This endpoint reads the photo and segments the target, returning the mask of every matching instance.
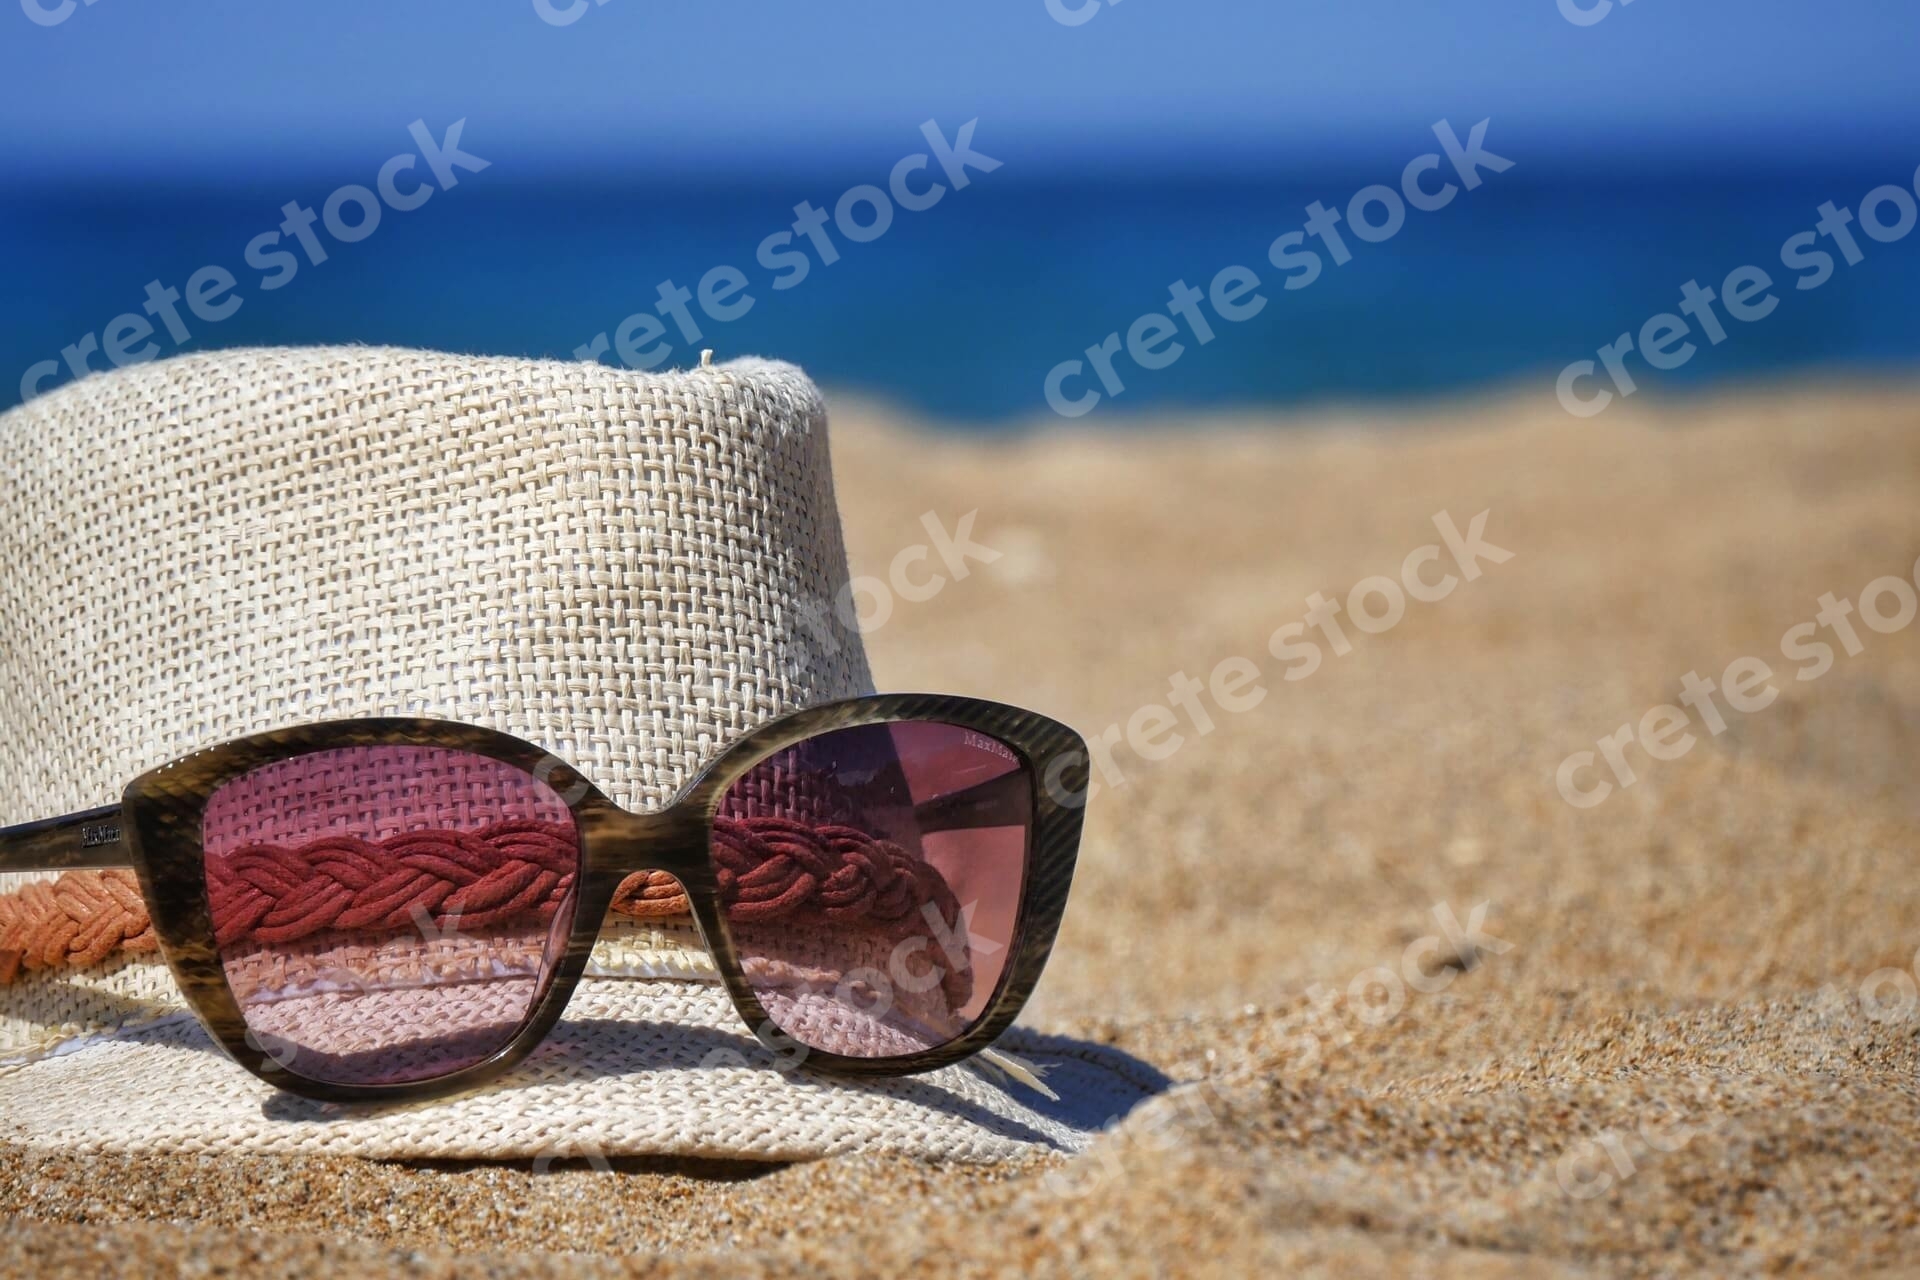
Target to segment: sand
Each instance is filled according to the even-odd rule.
[[[1192,1084],[1133,1113],[1086,1156],[979,1170],[858,1156],[781,1169],[625,1161],[614,1170],[391,1166],[339,1160],[46,1159],[0,1148],[0,1271],[474,1275],[1039,1274],[1581,1274],[1859,1270],[1907,1266],[1920,1209],[1920,1000],[1912,981],[1919,939],[1920,622],[1865,642],[1818,679],[1795,681],[1781,635],[1879,576],[1913,576],[1920,534],[1920,388],[1832,384],[1616,406],[1579,423],[1534,393],[1411,410],[1172,422],[981,440],[915,433],[896,414],[850,401],[836,410],[836,452],[855,571],[882,578],[931,513],[1001,553],[923,603],[901,603],[869,640],[881,687],[946,689],[1034,705],[1094,734],[1168,698],[1168,679],[1245,658],[1267,693],[1248,711],[1200,695],[1210,731],[1177,712],[1182,745],[1158,761],[1117,747],[1124,782],[1095,797],[1073,910],[1029,1023],[1116,1044]],[[1291,682],[1267,645],[1274,630],[1433,542],[1438,511],[1514,554],[1373,635],[1346,623],[1352,651]],[[1770,661],[1778,698],[1708,734],[1673,761],[1627,748],[1637,781],[1584,810],[1561,799],[1555,769],[1575,752],[1747,654]]]

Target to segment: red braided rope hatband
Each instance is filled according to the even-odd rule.
[[[255,844],[208,863],[209,899],[222,947],[239,942],[286,943],[328,930],[388,931],[430,924],[439,929],[482,929],[530,914],[549,920],[571,888],[578,853],[572,826],[521,820],[498,823],[475,832],[415,831],[377,842],[331,836],[294,848]],[[959,918],[958,902],[939,871],[894,844],[847,826],[816,826],[776,817],[715,820],[713,848],[722,903],[734,923],[762,923],[807,916],[826,921],[913,925],[927,903],[951,926]],[[158,944],[132,871],[72,872],[0,897],[0,985],[11,981],[20,970],[95,965],[117,950],[151,953]],[[658,918],[687,915],[690,907],[675,878],[658,872],[631,876],[617,892],[613,910],[629,917]]]

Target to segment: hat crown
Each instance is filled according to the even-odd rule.
[[[629,809],[661,807],[733,738],[791,708],[872,690],[864,649],[834,609],[848,579],[820,394],[797,368],[753,359],[659,376],[578,363],[468,357],[391,349],[241,350],[189,356],[87,379],[0,415],[0,825],[111,803],[134,775],[207,746],[289,724],[377,715],[430,715],[492,727],[553,750]]]

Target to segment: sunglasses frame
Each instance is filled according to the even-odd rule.
[[[756,1038],[784,1062],[796,1058],[806,1069],[852,1077],[893,1077],[936,1070],[989,1048],[1016,1020],[1041,976],[1062,921],[1077,859],[1090,761],[1076,732],[1039,714],[1002,704],[949,695],[887,694],[818,705],[777,718],[733,743],[663,810],[636,814],[613,804],[577,770],[539,747],[494,730],[443,720],[390,717],[323,722],[264,733],[207,749],[144,774],[127,787],[120,807],[0,833],[0,871],[131,865],[138,878],[160,947],[189,1006],[226,1053],[255,1076],[293,1094],[329,1102],[407,1101],[445,1096],[492,1082],[525,1060],[554,1029],[578,986],[618,887],[636,872],[663,871],[677,877],[732,1002]],[[206,884],[201,819],[217,789],[261,767],[321,751],[384,745],[423,746],[461,751],[501,761],[545,782],[569,806],[580,837],[581,863],[567,943],[520,1028],[485,1060],[448,1075],[398,1084],[344,1085],[311,1080],[282,1065],[249,1031],[218,954]],[[710,844],[714,815],[731,785],[773,754],[831,731],[897,722],[937,722],[980,733],[1013,749],[1027,769],[1034,796],[1025,878],[1007,967],[993,996],[969,1032],[946,1044],[901,1058],[856,1058],[813,1049],[780,1032],[746,980],[723,909]]]

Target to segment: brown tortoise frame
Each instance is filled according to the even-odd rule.
[[[570,766],[533,745],[490,729],[431,719],[395,718],[326,722],[270,732],[208,749],[144,774],[127,787],[121,805],[0,831],[0,873],[133,867],[164,954],[189,1005],[219,1045],[250,1073],[294,1094],[335,1102],[400,1101],[452,1094],[492,1081],[523,1061],[557,1024],[582,976],[617,890],[631,874],[664,870],[678,879],[732,1001],[758,1040],[815,1070],[852,1076],[897,1076],[935,1070],[987,1049],[1011,1026],[1038,982],[1060,926],[1075,868],[1089,763],[1082,739],[1064,725],[1020,708],[957,696],[900,694],[863,697],[805,709],[774,720],[734,743],[663,811],[635,814],[617,806]],[[476,1065],[434,1079],[397,1084],[343,1085],[309,1080],[284,1069],[250,1035],[216,949],[204,869],[201,819],[210,797],[223,785],[264,766],[320,750],[398,744],[445,748],[492,758],[536,776],[567,802],[578,828],[582,855],[575,913],[563,955],[519,1030],[503,1048]],[[974,731],[1004,743],[1019,755],[1034,794],[1026,874],[1008,965],[980,1019],[959,1039],[916,1054],[890,1058],[856,1058],[799,1046],[779,1032],[745,977],[722,906],[710,845],[713,818],[730,785],[779,751],[833,730],[897,722],[936,722]],[[964,792],[935,801],[921,816],[947,830],[996,824],[1000,798]]]

